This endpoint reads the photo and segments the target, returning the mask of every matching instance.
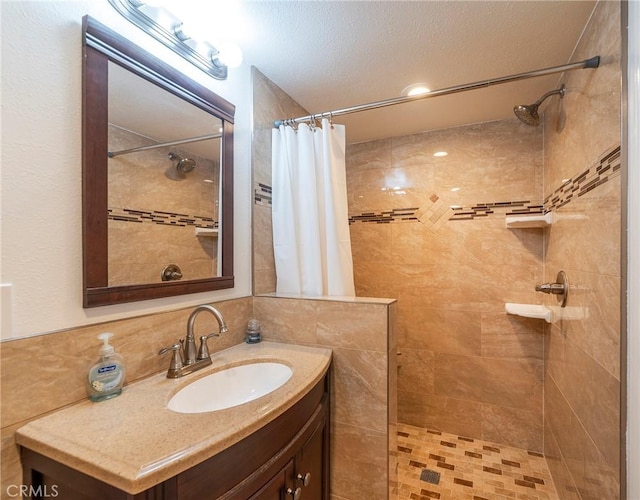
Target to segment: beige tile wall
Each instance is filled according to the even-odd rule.
[[[271,137],[274,120],[305,115],[309,113],[254,67],[252,71],[253,91],[253,129],[252,152],[252,174],[254,187],[260,183],[272,186],[271,171]],[[276,289],[276,283],[271,218],[271,206],[253,204],[252,213],[253,249],[253,288],[254,294],[273,293]]]
[[[21,484],[22,474],[14,433],[21,426],[33,419],[86,398],[85,379],[89,368],[97,358],[97,351],[101,344],[95,337],[106,330],[115,333],[111,343],[125,359],[127,371],[126,385],[167,369],[169,361],[168,357],[160,357],[157,353],[160,348],[172,344],[186,333],[187,320],[192,308],[145,316],[109,322],[0,343],[0,362],[2,369],[0,402],[2,428],[1,469],[2,484],[0,498],[8,498],[7,487],[13,484]],[[215,352],[243,342],[246,324],[252,313],[252,299],[249,297],[216,303],[228,324],[230,333],[209,342],[210,351]],[[196,333],[217,328],[217,323],[213,317],[200,315],[196,323]]]
[[[386,296],[398,299],[398,346],[400,352],[398,378],[398,417],[400,422],[542,451],[542,425],[543,327],[540,321],[508,316],[504,313],[504,302],[538,303],[533,287],[542,277],[543,239],[541,230],[507,230],[504,223],[504,210],[473,220],[442,220],[437,224],[429,224],[430,219],[383,224],[356,222],[350,225],[356,287],[358,296]],[[478,203],[525,201],[542,204],[542,131],[513,120],[480,124],[348,146],[347,151],[349,213],[354,214],[404,208],[418,208],[417,214],[432,206],[434,193],[445,210],[451,205],[470,207]],[[446,158],[434,158],[434,151],[449,151]]]
[[[109,160],[109,208],[169,212],[193,216],[210,217],[218,221],[219,162],[196,155],[174,146],[155,149],[127,155],[118,156]],[[180,267],[185,279],[202,279],[217,276],[217,238],[195,236],[195,226],[189,225],[183,227],[156,224],[151,222],[137,223],[110,219],[108,224],[109,238],[109,286],[161,282],[161,271],[169,264],[176,264]],[[112,152],[154,143],[146,138],[114,126],[109,126],[109,144]],[[179,175],[175,168],[176,161],[168,160],[169,151],[196,160],[196,169],[185,175]],[[219,141],[206,141],[212,148],[219,147]]]
[[[607,182],[581,197],[576,197],[557,211],[560,220],[547,231],[545,278],[550,281],[561,268],[567,272],[571,285],[568,306],[580,313],[581,320],[560,319],[547,328],[549,341],[545,351],[545,451],[561,498],[620,498],[620,299],[621,276],[620,247],[621,225],[621,188],[619,175],[612,175]],[[597,70],[568,72],[563,81],[569,89],[562,102],[552,103],[545,113],[545,193],[550,193],[561,185],[564,179],[574,178],[595,164],[603,153],[620,144],[621,20],[619,2],[600,2],[573,56],[574,61],[601,55],[601,65]],[[547,304],[556,305],[551,298]]]
[[[387,487],[396,481],[396,444],[395,425],[396,421],[395,360],[395,303],[389,300],[359,299],[352,301],[340,301],[328,299],[299,299],[263,296],[254,297],[254,315],[261,320],[264,339],[331,348],[333,352],[331,426],[331,498],[336,500],[387,499]]]

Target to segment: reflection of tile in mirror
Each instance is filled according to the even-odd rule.
[[[203,238],[195,236],[195,227],[214,229],[218,227],[219,163],[205,158],[193,156],[198,168],[183,177],[174,170],[175,163],[168,159],[168,148],[164,147],[128,155],[119,156],[109,160],[108,198],[110,219],[108,227],[109,253],[109,286],[139,283],[155,283],[160,281],[161,270],[168,264],[173,263],[181,267],[184,279],[202,279],[217,276],[217,261],[218,239],[213,237]],[[114,126],[109,126],[110,142],[126,149],[140,144],[145,138]],[[137,161],[130,161],[135,156]]]

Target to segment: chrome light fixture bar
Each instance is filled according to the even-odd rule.
[[[206,41],[195,41],[182,31],[182,22],[166,9],[145,4],[143,0],[109,0],[110,4],[124,17],[148,34],[165,45],[209,75],[219,80],[225,80],[227,76],[227,66],[218,59],[220,51]]]

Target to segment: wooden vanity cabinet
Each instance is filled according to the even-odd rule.
[[[327,375],[301,400],[283,414],[231,447],[175,476],[139,494],[132,495],[26,448],[21,449],[24,482],[33,493],[56,490],[58,498],[69,500],[111,500],[194,500],[213,499],[236,500],[246,499],[257,500],[327,500],[329,496],[329,384]],[[40,498],[36,495],[24,498]]]

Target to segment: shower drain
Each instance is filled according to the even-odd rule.
[[[440,478],[440,473],[438,472],[427,469],[423,469],[420,476],[420,480],[433,484],[439,484]]]

